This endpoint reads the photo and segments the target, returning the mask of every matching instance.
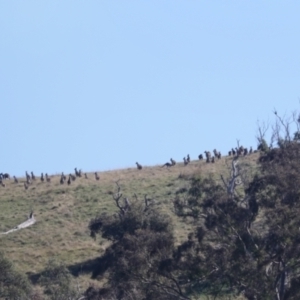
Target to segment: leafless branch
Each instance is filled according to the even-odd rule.
[[[122,197],[121,188],[119,184],[119,180],[115,182],[117,186],[117,191],[113,196],[113,200],[114,198],[117,207],[119,208],[120,212],[118,214],[120,218],[120,219],[124,219],[123,218],[125,214],[130,208],[130,203],[128,198],[124,197],[123,198],[124,205],[123,206],[120,204],[120,200]]]
[[[285,134],[284,139],[289,142],[291,142],[292,139],[290,135],[291,134],[290,125],[291,125],[293,121],[288,119],[289,118],[279,116],[276,110],[274,110],[274,113],[280,125],[284,128]]]
[[[264,140],[267,132],[269,128],[269,124],[264,122],[260,123],[261,122],[257,121],[257,125],[258,131],[256,137],[259,144]]]
[[[223,176],[222,174],[221,177],[221,178],[227,190],[227,192],[230,196],[234,196],[235,192],[235,188],[242,183],[242,182],[238,180],[238,178],[240,175],[237,167],[238,161],[237,159],[233,159],[232,161],[231,170],[231,175],[227,184]]]

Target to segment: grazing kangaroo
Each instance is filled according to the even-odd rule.
[[[70,176],[73,182],[74,181],[76,180],[76,176],[72,174],[69,174],[69,178]]]
[[[7,173],[3,173],[5,174],[2,174],[3,179],[10,179],[10,175]]]
[[[168,162],[167,162],[161,167],[165,167],[166,166],[168,168],[172,166],[172,164]]]

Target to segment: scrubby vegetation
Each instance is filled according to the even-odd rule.
[[[16,271],[2,252],[0,260],[0,299],[118,299],[122,300],[137,299],[254,299],[300,299],[300,213],[300,169],[299,118],[294,118],[296,129],[293,133],[289,122],[280,118],[276,112],[277,122],[273,129],[272,140],[268,146],[261,129],[258,141],[260,152],[247,157],[228,157],[212,166],[202,162],[196,162],[186,167],[178,164],[170,170],[149,168],[136,170],[131,180],[115,176],[105,183],[101,174],[100,186],[79,184],[71,190],[54,189],[50,192],[43,192],[45,204],[52,203],[61,194],[69,196],[69,191],[84,201],[86,205],[76,203],[76,209],[70,205],[68,211],[57,201],[55,210],[62,211],[68,220],[80,220],[84,230],[77,230],[73,236],[74,244],[89,241],[96,248],[102,250],[83,260],[70,263],[69,259],[51,260],[38,272],[27,273],[32,285],[20,271]],[[100,201],[103,209],[93,213],[89,207]],[[90,277],[88,285],[82,286],[80,272]],[[3,239],[2,249],[9,239]],[[105,200],[100,196],[105,194]]]
[[[31,292],[31,288],[27,278],[23,275],[16,271],[12,263],[6,258],[4,256],[2,252],[0,252],[0,299],[27,299]]]

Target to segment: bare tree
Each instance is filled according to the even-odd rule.
[[[266,135],[269,128],[269,123],[264,123],[266,122],[259,123],[261,122],[257,121],[257,132],[256,137],[258,144],[258,151],[260,147],[266,140]],[[272,138],[273,140],[273,137]]]
[[[228,194],[232,197],[234,197],[236,192],[236,188],[237,186],[242,184],[242,182],[240,178],[240,174],[238,168],[237,169],[238,159],[237,158],[233,159],[232,158],[231,168],[231,172],[230,176],[226,181],[223,176],[222,174],[221,177],[223,183],[226,188]]]
[[[130,203],[128,199],[129,198],[123,198],[123,205],[119,203],[122,198],[121,188],[119,184],[119,180],[114,183],[117,185],[117,191],[114,195],[113,198],[115,202],[117,207],[118,207],[120,211],[119,212],[119,217],[122,219],[126,213],[130,208]]]

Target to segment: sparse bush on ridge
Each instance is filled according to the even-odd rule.
[[[257,148],[259,150],[265,152],[269,150],[269,147],[265,139],[262,139],[259,144]]]

